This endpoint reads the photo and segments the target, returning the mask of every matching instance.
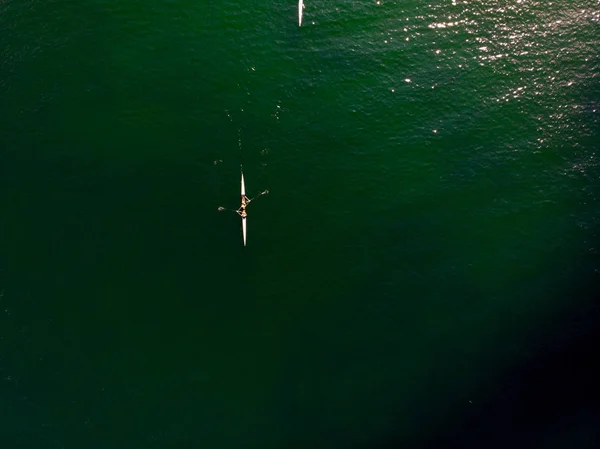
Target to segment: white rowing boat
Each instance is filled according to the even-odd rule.
[[[304,8],[303,1],[304,0],[299,0],[298,7],[298,12],[299,26],[303,25],[302,24],[303,6]]]
[[[245,184],[243,172],[241,174],[241,203],[240,207],[236,210],[231,209],[227,209],[223,207],[218,208],[219,211],[228,210],[235,212],[242,218],[242,226],[243,240],[244,246],[246,246],[247,236],[247,214],[246,209],[249,203],[260,196],[270,193],[268,190],[263,191],[255,197],[251,199],[248,198],[245,193]]]
[[[242,224],[243,238],[244,246],[246,246],[247,224],[247,215],[246,214],[242,215],[241,214],[242,220]],[[241,201],[242,205],[246,206],[246,201],[247,199],[245,193],[245,185],[243,173],[241,175]]]

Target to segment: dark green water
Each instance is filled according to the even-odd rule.
[[[0,448],[274,448],[597,447],[600,413],[596,363],[598,310],[600,194],[598,155],[600,108],[600,9],[597,2],[580,0],[538,1],[306,1],[303,27],[297,27],[297,2],[81,1],[0,0],[0,329]],[[271,193],[249,206],[248,247],[242,247],[239,218],[216,210],[218,206],[238,207],[241,162],[250,196],[268,187]]]

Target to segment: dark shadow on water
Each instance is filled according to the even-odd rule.
[[[357,449],[375,449],[412,448],[425,449],[458,447],[463,448],[495,448],[518,447],[559,448],[594,448],[600,446],[600,366],[597,362],[598,349],[600,345],[600,307],[595,301],[598,283],[596,278],[585,283],[570,296],[586,306],[563,313],[561,322],[555,324],[553,329],[541,338],[538,345],[539,351],[498,379],[488,385],[484,385],[473,394],[483,394],[484,400],[479,404],[455,404],[436,423],[422,422],[419,426],[428,431],[419,432],[415,429],[415,436],[407,439],[406,432],[367,445],[353,446]]]

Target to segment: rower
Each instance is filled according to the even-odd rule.
[[[242,198],[240,208],[237,210],[236,211],[242,218],[246,218],[247,215],[246,210],[247,204],[250,202],[246,196],[244,195]]]
[[[239,214],[242,218],[246,218],[247,214],[246,209],[249,203],[260,196],[268,194],[269,192],[270,191],[266,190],[257,195],[257,196],[251,199],[246,196],[242,197],[242,202],[240,206],[237,210],[229,209],[228,209],[224,207],[218,207],[218,210],[221,211],[226,210],[230,210],[235,212]]]
[[[236,210],[230,209],[226,209],[223,207],[218,207],[218,211],[229,210],[237,213],[242,219],[242,228],[243,240],[244,246],[246,246],[247,234],[247,214],[246,210],[249,203],[260,196],[264,195],[269,193],[268,190],[263,191],[255,197],[251,199],[246,196],[245,191],[245,185],[243,173],[241,175],[241,203],[240,207]]]

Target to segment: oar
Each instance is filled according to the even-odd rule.
[[[253,198],[251,199],[247,199],[247,203],[249,203],[255,199],[263,195],[265,195],[269,193],[269,190],[265,190],[257,195]]]

